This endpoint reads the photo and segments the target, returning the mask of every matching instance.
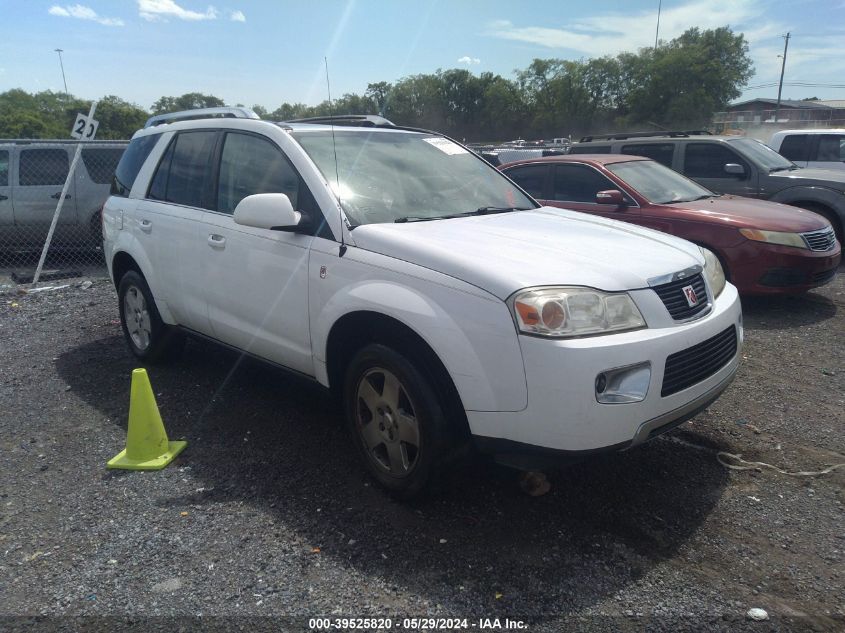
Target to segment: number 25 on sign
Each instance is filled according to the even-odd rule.
[[[81,113],[79,113],[73,125],[71,132],[71,137],[81,140],[93,140],[96,134],[99,124],[99,122],[93,119],[89,120],[87,116]]]

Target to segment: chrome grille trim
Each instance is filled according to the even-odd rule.
[[[822,252],[832,250],[836,242],[834,230],[829,226],[816,231],[802,233],[801,236],[809,249],[813,251]]]

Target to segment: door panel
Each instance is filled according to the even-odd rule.
[[[72,156],[73,147],[18,149],[18,185],[15,190],[13,207],[16,224],[23,230],[27,230],[34,239],[37,234],[41,240],[45,237],[58,204],[58,199],[66,180]],[[58,220],[59,232],[62,225],[77,225],[75,187],[72,180]]]

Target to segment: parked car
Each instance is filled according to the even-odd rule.
[[[0,249],[11,250],[38,247],[43,245],[77,145],[76,141],[0,140]],[[54,235],[54,243],[78,246],[99,246],[101,241],[100,210],[108,195],[115,168],[128,142],[124,141],[89,142],[84,147],[59,218]]]
[[[632,223],[673,234],[705,247],[718,255],[728,279],[744,294],[791,294],[803,292],[831,281],[840,262],[841,250],[829,221],[813,212],[781,204],[729,195],[718,195],[653,160],[623,155],[597,154],[528,160],[502,165],[501,170],[544,205],[574,210]]]
[[[657,161],[692,179],[714,192],[764,199],[800,207],[819,213],[828,219],[834,227],[838,240],[842,243],[845,218],[845,172],[819,169],[802,169],[759,141],[744,137],[726,136],[712,136],[702,132],[678,132],[674,133],[636,133],[586,137],[572,147],[569,154],[617,153],[644,156]]]
[[[743,336],[737,289],[725,281],[718,259],[709,251],[672,236],[611,220],[541,207],[511,181],[464,146],[435,133],[398,127],[379,117],[332,117],[304,122],[270,123],[241,108],[220,111],[180,113],[155,117],[132,140],[117,169],[112,193],[104,206],[105,258],[116,288],[121,322],[130,351],[144,363],[172,358],[186,333],[203,336],[308,377],[339,395],[352,439],[366,468],[382,486],[405,498],[422,490],[470,443],[511,465],[524,466],[636,446],[696,414],[720,395],[736,373]]]
[[[800,167],[811,167],[829,169],[845,170],[845,129],[801,129],[799,130],[785,130],[777,132],[773,135],[769,144],[773,149]]]

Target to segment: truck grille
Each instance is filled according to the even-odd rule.
[[[800,234],[811,251],[825,251],[832,250],[835,245],[835,234],[833,228],[829,226],[820,230]]]
[[[737,351],[737,338],[735,326],[731,326],[720,333],[703,342],[671,355],[667,359],[665,367],[661,396],[666,397],[689,387],[711,376],[728,363],[735,355]]]
[[[709,305],[704,281],[701,274],[697,274],[691,277],[674,281],[661,285],[652,288],[658,295],[674,320],[686,320],[705,311]],[[683,288],[691,285],[699,302],[695,306],[690,306]]]

